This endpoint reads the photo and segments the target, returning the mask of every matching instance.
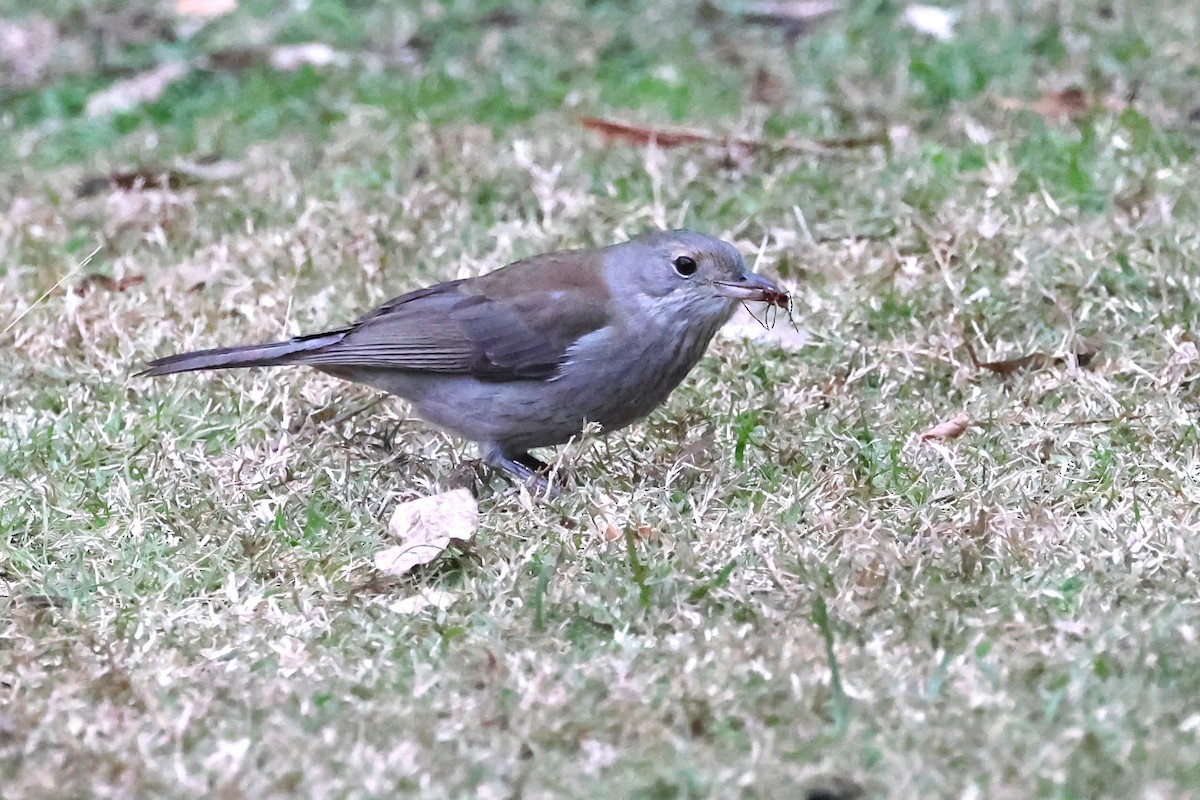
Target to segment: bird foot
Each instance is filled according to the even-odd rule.
[[[560,489],[552,484],[546,476],[550,469],[548,465],[526,452],[511,454],[506,453],[495,445],[483,447],[483,459],[486,464],[505,473],[528,488],[531,492],[541,499],[552,500],[558,499],[561,495]]]

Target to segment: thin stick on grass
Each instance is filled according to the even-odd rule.
[[[30,312],[49,297],[55,291],[67,281],[86,267],[100,250],[103,245],[99,245],[71,270],[60,278],[51,288],[47,290],[27,307],[0,332],[0,336],[7,334],[14,327]]]

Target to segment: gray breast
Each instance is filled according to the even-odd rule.
[[[707,326],[690,325],[672,329],[645,330],[640,337],[629,337],[620,351],[604,347],[588,348],[584,342],[557,382],[589,396],[580,404],[588,407],[588,420],[598,422],[607,430],[616,430],[643,418],[660,405],[702,357],[719,324],[715,321]]]

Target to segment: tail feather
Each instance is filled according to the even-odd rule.
[[[303,363],[302,354],[336,344],[345,336],[346,331],[335,331],[327,333],[295,338],[287,341],[209,349],[174,355],[149,361],[143,371],[137,373],[137,377],[151,377],[191,371],[268,366]]]

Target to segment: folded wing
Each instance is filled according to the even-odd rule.
[[[396,298],[352,324],[335,344],[299,354],[294,362],[319,367],[363,367],[466,374],[485,380],[544,379],[553,376],[566,359],[570,347],[580,338],[609,324],[608,291],[594,272],[571,271],[573,262],[558,254],[526,260],[474,280],[445,283]]]

